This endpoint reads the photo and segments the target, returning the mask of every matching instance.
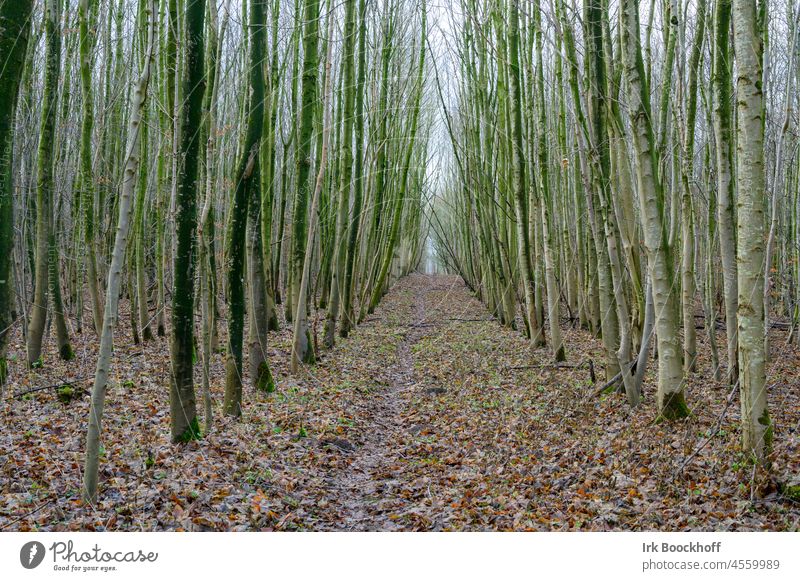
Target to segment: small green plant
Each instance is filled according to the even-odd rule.
[[[61,403],[65,404],[69,404],[75,398],[77,394],[77,390],[70,384],[65,384],[58,388],[56,393],[58,398]]]
[[[43,368],[44,364],[43,362],[43,358],[40,356],[38,359],[31,363],[31,368],[34,369],[39,369]]]
[[[133,380],[127,379],[129,380],[124,380],[121,384],[122,387],[127,389],[131,389],[135,387],[135,384]]]
[[[306,430],[304,426],[301,426],[298,433],[298,438],[304,438],[308,437],[308,435]]]
[[[249,470],[244,474],[244,478],[247,483],[254,486],[262,486],[272,481],[273,477],[272,471],[269,469],[265,469],[260,471],[255,471]]]
[[[779,490],[782,495],[786,498],[794,502],[800,502],[800,484],[779,484]]]
[[[145,460],[145,468],[148,469],[153,468],[155,464],[155,459],[151,451],[147,451],[147,456]]]

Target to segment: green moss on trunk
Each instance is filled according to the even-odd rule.
[[[75,355],[74,351],[71,346],[69,342],[60,347],[59,352],[60,358],[65,361],[69,361],[74,359]]]
[[[197,417],[195,415],[185,430],[179,435],[173,439],[173,443],[186,443],[193,440],[198,440],[202,438],[202,434],[199,425]]]
[[[262,362],[258,368],[258,377],[256,381],[256,390],[271,393],[275,391],[275,386],[273,377],[270,368],[266,362]]]
[[[687,405],[682,391],[667,394],[663,403],[663,407],[656,421],[658,423],[665,420],[669,420],[669,421],[681,419],[690,415],[690,411]]]
[[[314,346],[311,335],[310,330],[306,329],[306,336],[307,348],[305,352],[302,360],[304,364],[311,365],[316,364],[316,356]]]
[[[774,426],[771,420],[768,410],[765,408],[758,420],[759,424],[765,427],[763,438],[764,442],[764,457],[767,458],[772,451],[774,436]]]

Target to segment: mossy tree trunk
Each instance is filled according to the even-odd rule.
[[[186,0],[185,9],[183,42],[185,47],[185,62],[180,112],[179,141],[180,162],[176,176],[175,251],[173,269],[171,360],[172,368],[170,387],[171,434],[173,442],[183,442],[199,438],[200,432],[197,416],[193,373],[194,359],[194,305],[195,245],[197,218],[198,168],[203,97],[205,89],[204,43],[205,0]]]
[[[305,301],[301,304],[298,300],[307,252],[313,252],[313,247],[308,242],[309,196],[314,186],[311,179],[314,112],[317,104],[318,47],[319,0],[305,0],[303,12],[303,60],[297,147],[295,151],[296,163],[296,191],[293,213],[292,255],[291,260],[293,293],[294,301],[293,316],[295,324],[292,364],[293,368],[297,367],[297,362],[312,363],[316,360],[307,322],[307,305]]]
[[[15,2],[0,2],[0,54],[4,55],[4,64],[0,69],[0,399],[2,399],[8,373],[7,360],[8,339],[13,317],[15,297],[12,281],[14,232],[13,205],[13,165],[14,119],[31,26],[32,0],[22,0]]]
[[[238,417],[241,413],[243,370],[242,360],[245,305],[244,272],[248,208],[251,196],[259,196],[260,172],[259,151],[263,129],[264,103],[264,77],[263,68],[265,37],[265,19],[264,0],[250,0],[248,17],[249,53],[249,101],[245,137],[234,179],[235,189],[227,239],[228,286],[229,308],[229,347],[226,363],[226,378],[223,411],[226,415]],[[260,236],[260,226],[256,223],[252,228],[258,228]],[[263,279],[258,279],[257,284],[263,284]],[[262,267],[259,263],[251,268]]]
[[[53,178],[57,95],[60,72],[61,48],[60,17],[60,2],[56,0],[46,0],[45,5],[45,34],[46,42],[44,83],[37,166],[36,237],[36,253],[34,294],[27,339],[28,363],[32,365],[40,360],[48,311],[48,294],[52,310],[50,314],[55,324],[59,355],[63,359],[68,360],[74,357],[69,339],[60,287],[59,254],[53,222],[53,200],[55,183]]]
[[[354,81],[356,32],[356,0],[346,0],[345,9],[344,42],[341,79],[343,84],[343,125],[340,149],[340,163],[338,191],[339,195],[336,219],[336,226],[330,289],[330,296],[323,334],[323,343],[328,349],[334,346],[337,320],[340,314],[341,296],[345,292],[343,286],[345,275],[347,249],[346,239],[347,227],[347,218],[350,208],[350,193],[353,170],[353,128],[356,85]]]

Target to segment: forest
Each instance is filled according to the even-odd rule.
[[[779,0],[0,0],[0,531],[421,531],[800,530],[800,1]]]

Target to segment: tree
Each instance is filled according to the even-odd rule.
[[[105,310],[90,407],[84,464],[83,497],[86,502],[93,503],[97,500],[102,423],[107,385],[110,370],[113,341],[126,247],[127,247],[139,161],[141,129],[153,61],[155,22],[155,0],[149,0],[147,8],[142,14],[141,27],[147,26],[147,47],[140,76],[131,99],[127,151],[120,196],[119,213],[111,263],[109,269]]]
[[[519,6],[513,1],[510,7],[508,30],[508,61],[509,83],[508,94],[511,123],[511,157],[514,198],[514,206],[516,217],[519,268],[524,291],[526,311],[526,320],[529,327],[529,336],[533,346],[539,345],[541,341],[535,310],[530,236],[526,226],[529,219],[527,193],[527,182],[524,159],[522,113],[522,95],[519,60]]]
[[[347,215],[349,211],[352,174],[353,154],[352,150],[355,96],[356,88],[354,80],[354,57],[356,34],[356,0],[347,0],[345,7],[344,50],[342,65],[342,77],[344,97],[343,112],[344,121],[342,133],[339,179],[339,193],[334,252],[334,260],[330,290],[330,301],[325,322],[323,344],[329,348],[334,345],[336,323],[340,313],[340,296],[344,294],[342,280],[345,276],[345,264],[348,247],[345,242],[347,231]]]
[[[90,15],[95,5],[95,0],[81,0],[79,4],[80,66],[81,91],[83,107],[80,148],[80,183],[82,196],[84,239],[86,247],[87,283],[91,299],[93,323],[96,334],[100,336],[102,332],[103,308],[98,277],[95,225],[96,221],[96,206],[94,180],[92,165],[92,136],[94,125],[94,103],[92,91],[92,56],[94,44],[94,36],[90,34]]]
[[[307,322],[307,306],[313,245],[316,234],[317,211],[324,178],[331,131],[331,108],[330,104],[332,88],[331,72],[332,60],[332,43],[333,25],[332,2],[328,2],[328,28],[326,40],[327,47],[326,52],[324,84],[322,105],[323,115],[322,140],[320,146],[319,166],[309,210],[310,218],[306,238],[304,258],[298,278],[296,310],[294,322],[292,352],[290,365],[293,373],[297,373],[303,363],[313,363],[315,358]],[[307,60],[304,66],[308,66]]]
[[[736,173],[738,230],[737,234],[738,296],[737,314],[739,345],[740,394],[742,417],[742,448],[763,466],[768,463],[772,445],[773,427],[767,407],[765,356],[764,296],[765,220],[766,193],[765,186],[763,104],[762,82],[763,66],[763,48],[761,30],[762,24],[755,0],[733,0],[734,44],[737,62],[736,100],[737,104],[737,154]]]
[[[311,154],[313,131],[314,110],[316,105],[318,64],[317,46],[318,40],[319,0],[305,0],[303,15],[303,61],[298,134],[298,145],[296,151],[296,193],[293,210],[294,215],[292,241],[293,295],[295,325],[293,355],[293,367],[297,367],[296,361],[304,363],[313,363],[315,359],[313,344],[308,328],[305,301],[301,304],[298,299],[304,268],[306,252],[311,250],[307,243],[309,193],[312,191],[311,175],[312,161]]]
[[[14,239],[13,198],[13,171],[14,119],[29,37],[32,0],[22,0],[18,2],[0,2],[0,54],[6,55],[4,59],[5,63],[0,69],[0,399],[7,380],[8,369],[6,357],[9,332],[13,324],[14,300],[12,281],[12,255]]]
[[[201,437],[197,418],[193,377],[194,339],[194,301],[195,249],[198,177],[198,164],[200,143],[199,132],[205,86],[204,73],[204,40],[205,0],[186,0],[185,17],[185,70],[182,89],[183,103],[181,107],[179,136],[181,162],[176,176],[176,208],[175,225],[176,243],[173,272],[174,278],[172,308],[172,316],[170,406],[172,441],[183,442]]]
[[[623,50],[636,158],[636,169],[641,210],[641,217],[648,259],[648,269],[651,282],[656,316],[655,323],[659,356],[657,403],[659,415],[667,419],[676,419],[687,416],[689,411],[684,398],[683,387],[684,383],[677,318],[676,297],[673,282],[673,265],[664,213],[664,195],[659,174],[659,162],[652,124],[652,118],[649,103],[649,93],[641,54],[638,3],[633,0],[623,0],[621,7]]]
[[[60,0],[45,0],[45,28],[46,46],[44,83],[37,166],[36,235],[35,287],[27,338],[28,362],[31,366],[40,361],[43,340],[48,313],[48,294],[52,303],[52,317],[55,324],[59,356],[65,360],[71,360],[74,355],[69,339],[60,287],[59,251],[53,226],[54,163],[55,129],[57,110],[57,89],[60,73],[61,48],[60,21]]]
[[[223,408],[226,415],[241,416],[242,382],[242,350],[245,306],[244,281],[245,236],[247,224],[248,206],[251,202],[251,197],[260,197],[259,150],[263,128],[264,102],[264,86],[263,67],[265,36],[264,2],[260,0],[251,0],[249,14],[250,55],[249,70],[250,93],[246,137],[236,172],[235,189],[232,212],[228,236],[228,282],[230,322],[229,327],[229,350],[226,363],[226,377],[225,398]],[[272,383],[268,365],[265,360],[266,374],[265,382]],[[261,254],[261,248],[253,248],[253,253]],[[261,234],[257,221],[252,228],[259,228],[257,235]],[[263,286],[264,280],[256,280]],[[253,269],[262,266],[253,264]],[[257,204],[255,211],[261,210]],[[251,237],[257,234],[251,231]]]
[[[712,78],[712,84],[714,100],[714,114],[713,123],[716,145],[716,158],[718,225],[723,280],[727,337],[728,367],[728,379],[732,386],[738,381],[738,357],[737,312],[738,284],[734,212],[734,186],[733,177],[731,103],[731,81],[730,34],[731,0],[718,0],[715,7],[714,54],[714,68]]]

